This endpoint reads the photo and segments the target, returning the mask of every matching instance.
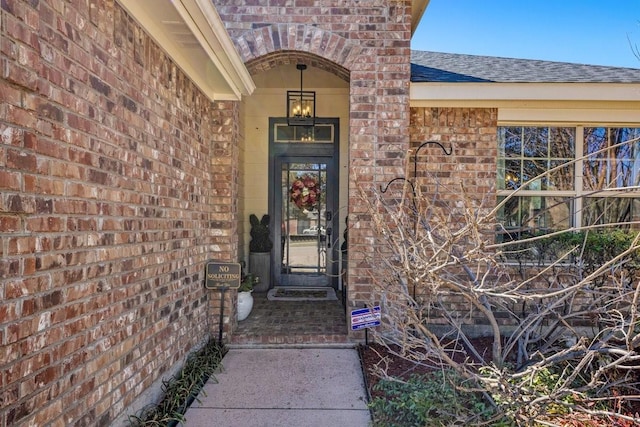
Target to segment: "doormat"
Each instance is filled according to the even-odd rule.
[[[337,300],[337,297],[334,288],[330,287],[303,288],[299,287],[276,287],[268,291],[267,296],[268,300],[275,301],[318,301]]]

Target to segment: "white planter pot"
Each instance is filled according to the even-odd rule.
[[[250,290],[247,292],[238,292],[237,309],[238,321],[242,321],[248,317],[252,309],[254,301]]]

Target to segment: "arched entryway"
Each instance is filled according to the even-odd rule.
[[[404,159],[409,147],[409,106],[411,5],[382,2],[367,9],[372,25],[361,25],[362,16],[342,13],[344,7],[330,11],[327,22],[319,24],[315,15],[305,13],[315,8],[302,9],[295,16],[295,24],[286,16],[278,15],[283,21],[276,23],[267,15],[256,15],[251,7],[243,5],[223,6],[217,8],[242,59],[258,88],[246,101],[251,100],[244,115],[245,142],[253,141],[257,132],[264,132],[265,120],[256,120],[268,109],[285,110],[285,87],[295,88],[299,80],[296,63],[303,62],[310,73],[324,73],[326,78],[305,78],[311,89],[332,78],[337,82],[318,92],[318,117],[341,117],[341,153],[340,180],[341,196],[339,215],[343,218],[349,215],[350,230],[348,234],[349,261],[346,276],[351,286],[346,301],[350,308],[362,307],[370,301],[372,287],[369,282],[375,253],[367,204],[362,201],[363,194],[394,177],[403,175],[405,165]],[[242,203],[252,203],[264,195],[249,191]],[[243,224],[247,225],[246,210],[242,210]],[[357,331],[349,334],[363,338],[364,334]],[[275,91],[268,100],[268,87]],[[288,66],[289,74],[281,74]],[[340,100],[332,103],[333,96]],[[256,163],[241,165],[252,167]]]
[[[348,212],[348,164],[349,82],[344,80],[344,69],[325,60],[310,54],[300,53],[296,56],[270,58],[268,54],[262,62],[254,61],[249,65],[256,87],[255,93],[243,100],[241,113],[244,138],[240,151],[240,199],[238,205],[241,220],[240,252],[248,261],[249,215],[270,215],[274,248],[271,254],[271,287],[332,287],[337,299],[326,301],[318,300],[291,302],[270,300],[254,292],[256,302],[251,316],[239,324],[233,335],[233,343],[255,343],[348,342],[347,315],[341,278],[342,254],[340,248],[344,243],[345,219]],[[300,76],[296,63],[305,63],[304,89],[316,92],[317,123],[314,128],[288,127],[285,118],[286,90],[299,89]],[[305,176],[315,179],[323,193],[317,205],[310,209],[298,208],[289,197],[289,191],[296,178]]]

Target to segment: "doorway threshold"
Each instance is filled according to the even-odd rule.
[[[351,340],[346,319],[346,311],[340,300],[306,301],[271,301],[267,299],[266,293],[254,293],[254,305],[250,314],[244,321],[239,321],[230,338],[229,345],[272,346],[343,344],[349,345]]]
[[[329,301],[338,299],[334,288],[330,287],[310,287],[292,286],[290,287],[276,287],[268,291],[267,296],[268,300],[273,301]]]

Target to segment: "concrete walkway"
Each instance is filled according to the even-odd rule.
[[[200,403],[194,402],[185,414],[187,427],[332,427],[339,426],[362,427],[370,426],[370,415],[366,403],[366,392],[357,349],[334,348],[230,349],[223,359],[223,370],[208,381],[199,396]]]

